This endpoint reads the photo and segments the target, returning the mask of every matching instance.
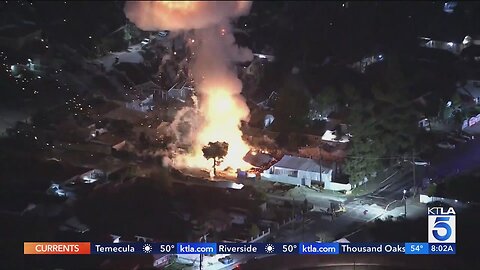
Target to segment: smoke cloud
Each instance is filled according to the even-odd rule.
[[[130,1],[126,3],[124,10],[127,18],[134,23],[140,28],[147,31],[172,30],[170,31],[197,29],[201,29],[210,27],[224,21],[244,15],[247,15],[251,6],[251,1]]]

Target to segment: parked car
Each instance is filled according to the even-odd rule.
[[[439,143],[438,142],[437,146],[444,149],[454,149],[456,148],[455,144],[452,144],[448,142],[444,141]]]
[[[428,161],[423,160],[419,159],[415,159],[414,161],[415,165],[420,166],[429,166],[430,164],[430,162]]]
[[[220,258],[217,260],[223,264],[227,265],[233,263],[233,258],[230,257],[230,256],[227,256]]]
[[[51,195],[59,197],[66,197],[67,195],[67,193],[62,189],[61,188],[59,184],[52,183],[48,190],[47,191],[47,195]]]
[[[166,31],[160,31],[158,34],[158,36],[163,37],[169,36],[167,35],[171,32],[168,30],[164,30]]]

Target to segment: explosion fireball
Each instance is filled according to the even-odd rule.
[[[203,158],[202,147],[210,142],[221,141],[229,143],[229,151],[219,168],[223,169],[227,167],[247,169],[251,166],[242,159],[251,147],[243,141],[240,126],[241,120],[248,120],[249,110],[244,99],[240,94],[242,87],[241,81],[237,78],[234,63],[248,61],[253,59],[252,52],[246,48],[240,48],[235,44],[235,40],[230,28],[229,20],[248,13],[251,5],[251,1],[204,1],[138,1],[126,3],[125,10],[126,16],[141,29],[151,31],[168,29],[181,31],[195,29],[195,42],[188,43],[195,55],[194,63],[191,67],[195,83],[195,88],[199,95],[198,118],[192,121],[193,132],[192,145],[192,153],[175,158],[175,163],[190,167],[211,168],[211,162]]]

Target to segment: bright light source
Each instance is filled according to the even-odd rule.
[[[450,47],[454,46],[453,45],[453,42],[449,42],[446,44]]]
[[[403,194],[407,194],[405,193],[407,192],[404,188],[403,193]]]
[[[448,101],[446,104],[447,107],[450,107],[452,105],[452,101]]]

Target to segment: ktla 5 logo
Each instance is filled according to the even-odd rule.
[[[428,209],[428,243],[456,243],[456,225],[455,220],[456,216],[453,207],[448,208],[448,210],[442,207],[433,207]]]

